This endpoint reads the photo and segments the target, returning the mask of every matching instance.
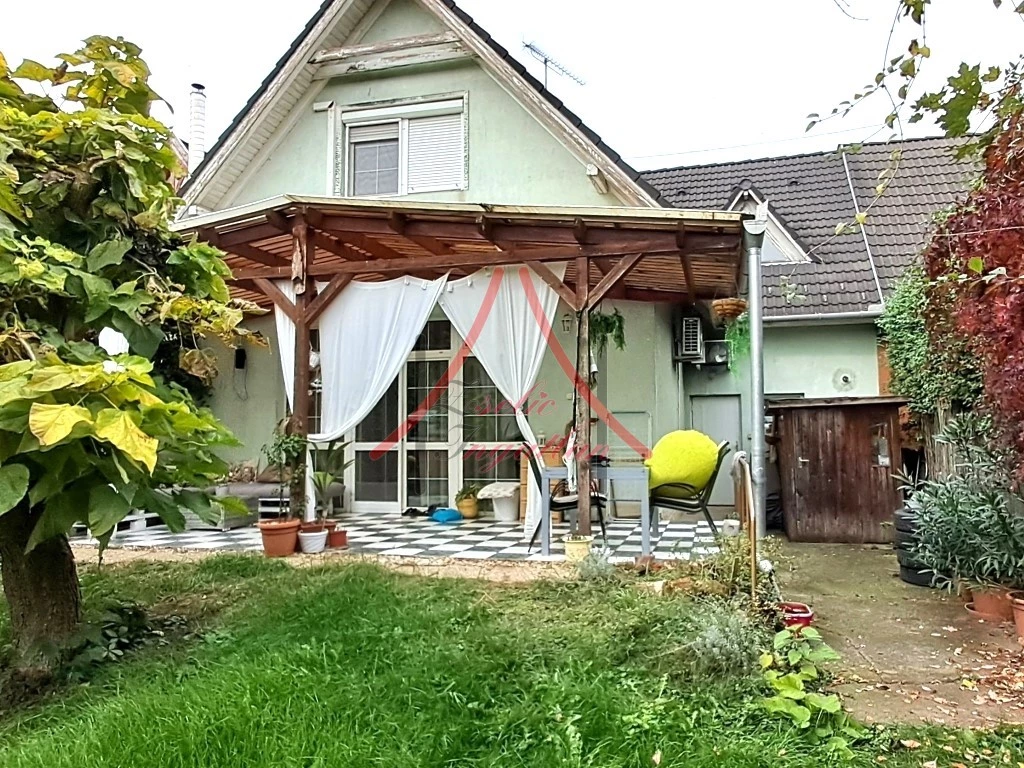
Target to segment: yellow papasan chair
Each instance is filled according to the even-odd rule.
[[[731,450],[727,442],[716,444],[710,437],[696,430],[677,430],[662,437],[655,445],[645,463],[649,470],[650,504],[654,534],[658,531],[658,508],[667,508],[688,513],[702,513],[713,533],[717,535],[717,528],[708,509],[708,503],[724,458]]]

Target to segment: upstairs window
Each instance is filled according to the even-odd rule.
[[[346,194],[353,196],[394,196],[424,192],[462,190],[466,188],[466,139],[464,99],[451,100],[342,112],[342,121],[346,133],[345,172]]]

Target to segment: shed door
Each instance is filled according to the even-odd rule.
[[[739,395],[694,396],[690,397],[692,428],[708,435],[717,443],[727,440],[733,453],[740,449],[741,441],[741,400]],[[710,499],[710,506],[734,506],[734,488],[729,469],[729,456],[720,471]]]

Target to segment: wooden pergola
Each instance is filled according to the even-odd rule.
[[[557,292],[560,298],[580,315],[576,380],[578,445],[590,447],[590,391],[588,385],[589,311],[605,298],[691,304],[697,301],[737,295],[742,267],[742,213],[664,209],[499,206],[459,203],[421,203],[286,195],[248,205],[184,219],[174,228],[184,235],[192,234],[227,252],[233,295],[265,306],[278,305],[295,323],[293,430],[308,436],[310,328],[351,280],[379,281],[405,274],[434,279],[445,273],[463,275],[485,267],[525,264]],[[585,451],[578,458],[579,487],[590,487],[590,463]],[[580,532],[589,533],[589,494],[580,494]],[[297,297],[293,304],[274,283],[291,279]],[[566,261],[565,279],[559,279],[547,264]],[[318,294],[316,282],[327,283]]]

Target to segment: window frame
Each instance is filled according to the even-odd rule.
[[[343,196],[361,199],[384,199],[411,194],[408,183],[409,159],[409,122],[421,118],[460,114],[463,148],[460,182],[453,187],[419,190],[415,193],[425,193],[447,191],[465,191],[468,187],[468,151],[467,94],[458,96],[377,107],[352,108],[341,111],[342,138],[340,150],[336,156],[336,162],[340,159],[341,163]],[[399,170],[398,191],[394,193],[370,195],[356,195],[354,191],[354,170],[351,163],[353,144],[351,130],[358,127],[392,124],[398,125],[398,156]]]

